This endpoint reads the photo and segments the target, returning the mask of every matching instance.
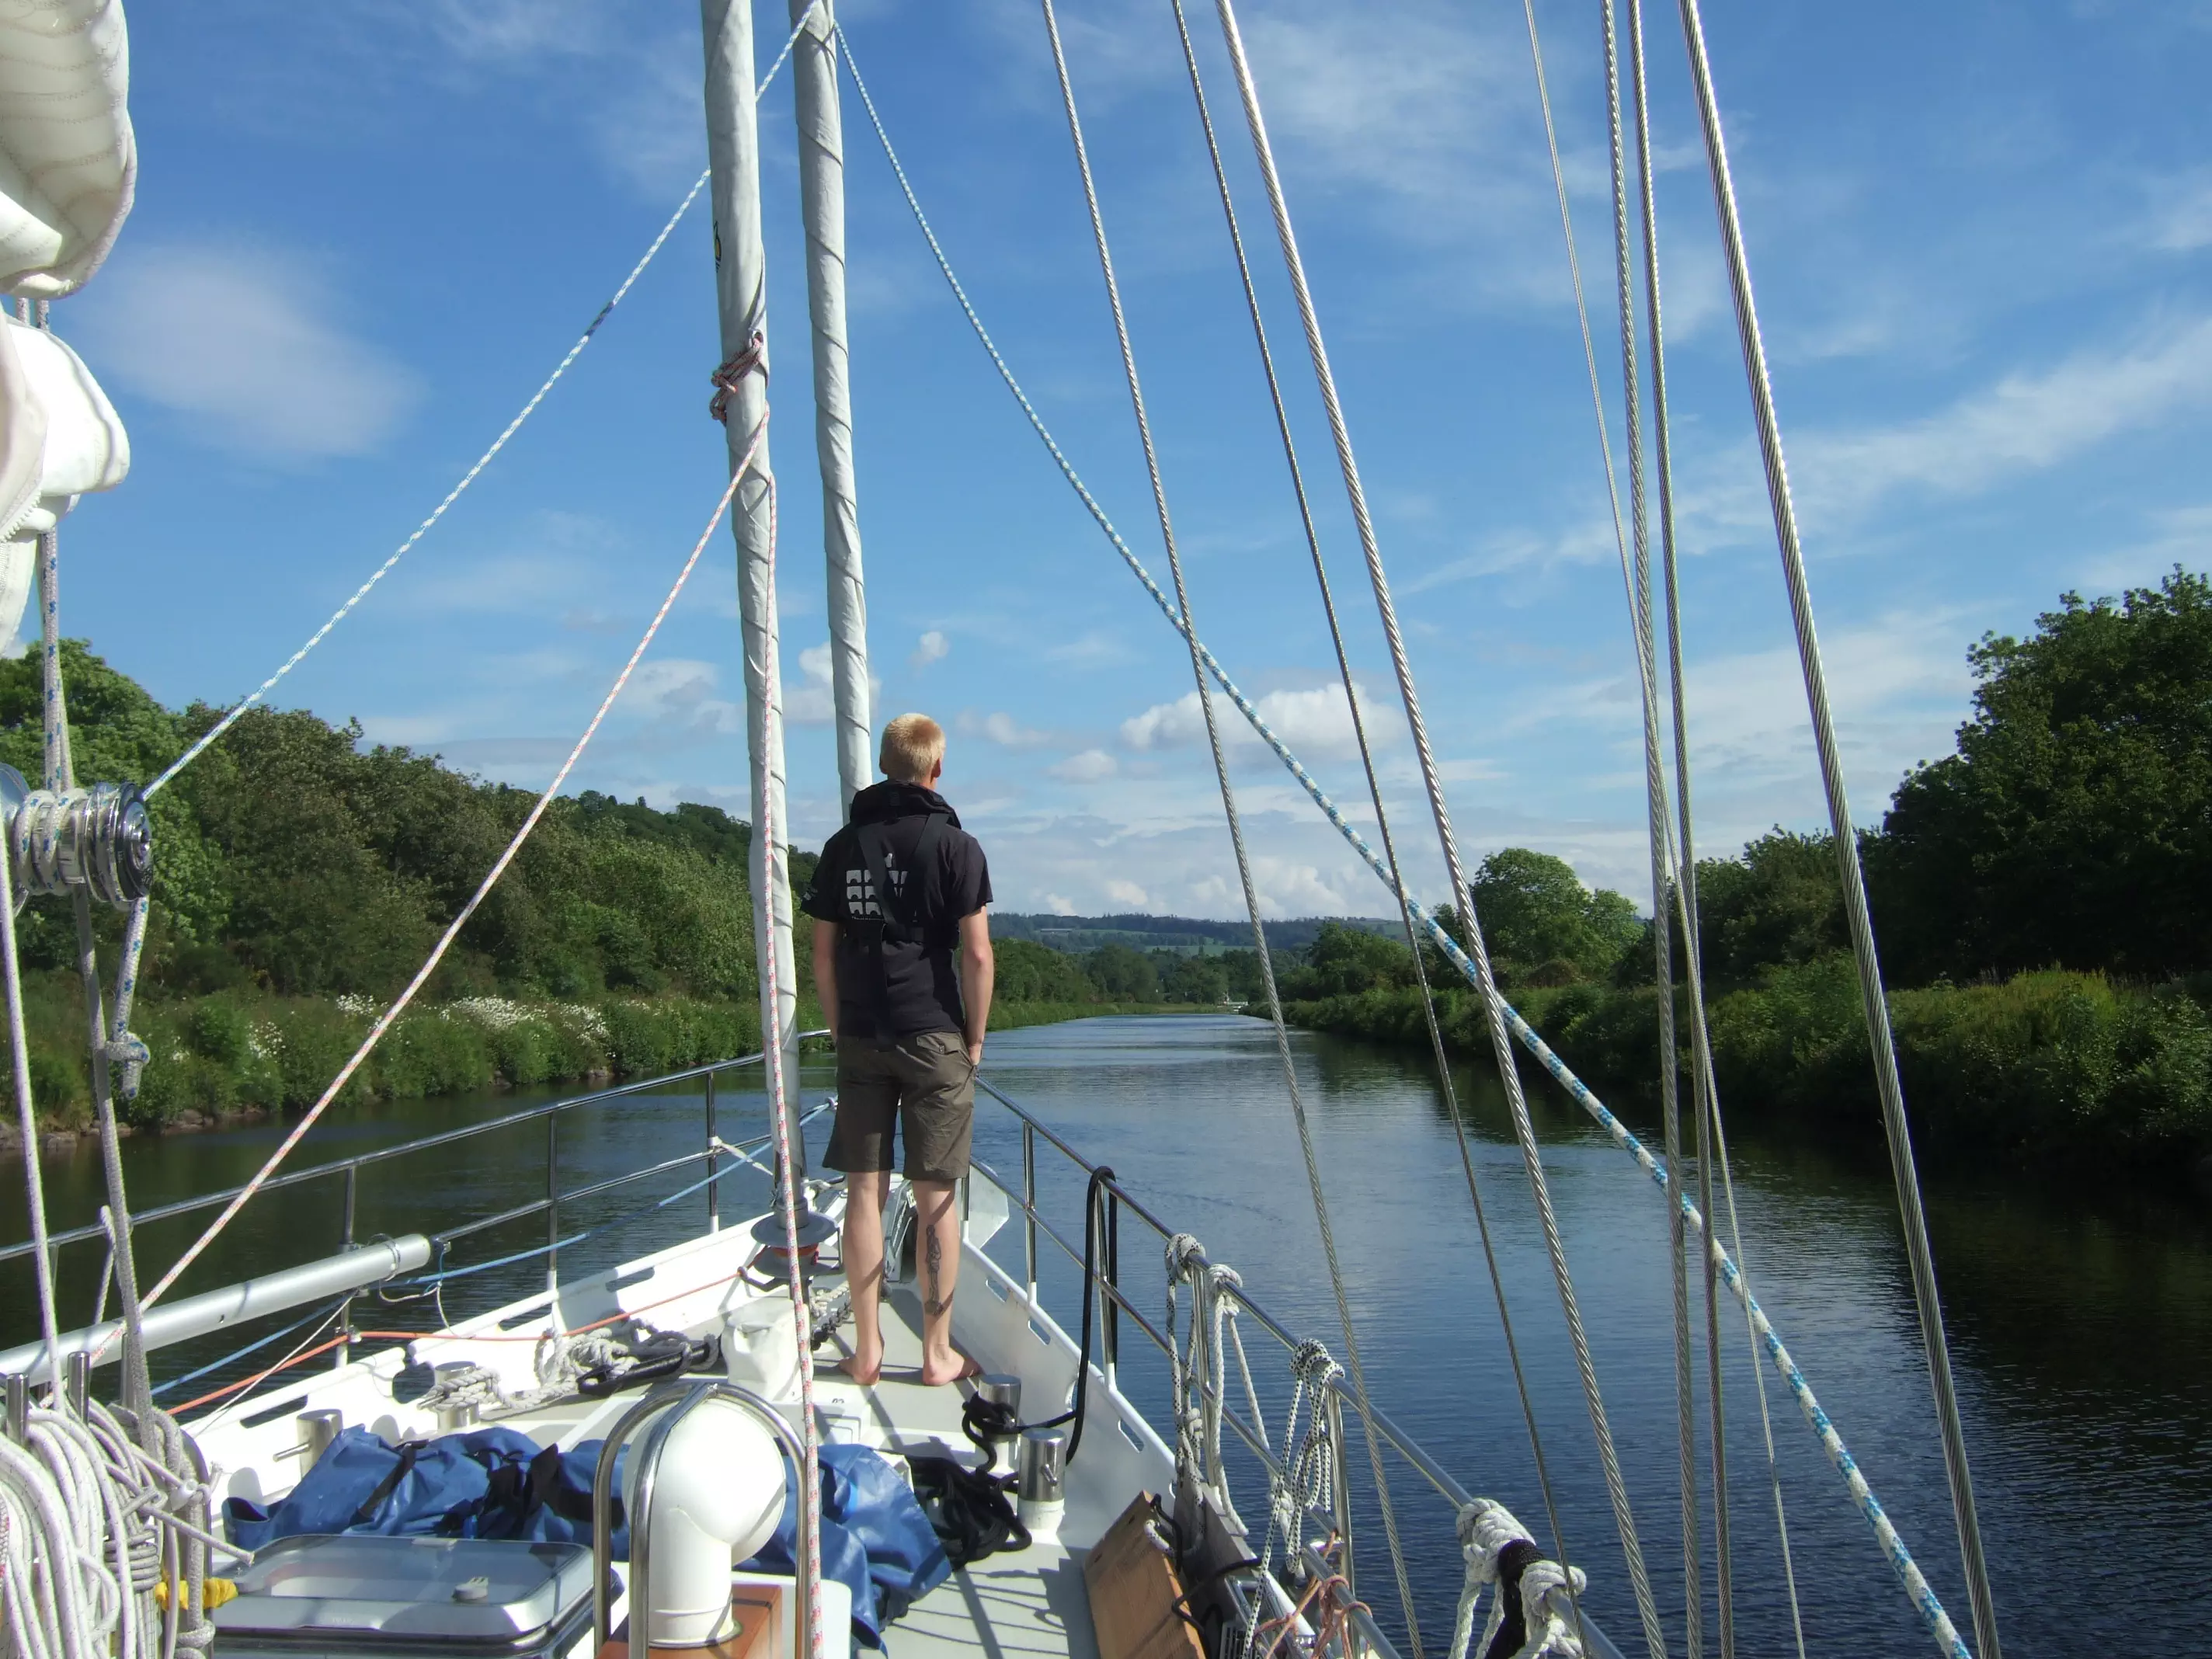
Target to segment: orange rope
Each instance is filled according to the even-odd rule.
[[[528,1335],[460,1335],[438,1331],[365,1330],[343,1334],[301,1353],[294,1355],[240,1382],[229,1384],[173,1408],[178,1416],[196,1407],[246,1392],[281,1372],[319,1356],[350,1341],[378,1340],[411,1341],[437,1339],[464,1342],[527,1342],[534,1344],[544,1340],[544,1333]],[[743,1274],[743,1268],[730,1275],[561,1333],[564,1338],[578,1336],[697,1294],[727,1285]]]
[[[1317,1597],[1341,1586],[1348,1599],[1340,1602],[1331,1597],[1324,1601],[1316,1623],[1311,1651],[1316,1656],[1326,1653],[1331,1642],[1341,1638],[1346,1653],[1349,1653],[1351,1614],[1354,1609],[1371,1612],[1367,1604],[1351,1595],[1351,1585],[1340,1572],[1311,1578],[1296,1607],[1286,1616],[1261,1624],[1255,1635],[1267,1638],[1256,1659],[1271,1659],[1298,1620],[1305,1616]],[[1334,1554],[1338,1541],[1333,1537],[1324,1548],[1324,1557]]]

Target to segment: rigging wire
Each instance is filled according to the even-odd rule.
[[[1194,624],[1185,628],[1194,678],[1252,932],[1265,993],[1346,1348],[1346,1358],[1382,1513],[1413,1659],[1423,1654],[1418,1617],[1378,1437],[1374,1431],[1362,1360],[1313,1140],[1291,1048],[1238,810]],[[1053,0],[1040,0],[1160,529],[1181,614],[1188,624],[1191,616],[1189,596],[1078,109]]]
[[[1708,51],[1697,0],[1680,0],[1680,9],[1736,316],[1741,349],[1753,412],[1834,842],[1919,1322],[1936,1410],[1978,1646],[1984,1659],[2002,1659],[1996,1615],[1967,1455],[1886,998],[1815,628],[1798,528]]]
[[[1394,872],[1401,867],[1339,616],[1231,188],[1182,0],[1170,0],[1196,107],[1212,164],[1298,514],[1311,558],[1386,861]],[[1400,909],[1444,1103],[1453,1126],[1510,1363],[1530,1440],[1535,1471],[1554,1541],[1554,1559],[1569,1569],[1571,1560],[1483,1200],[1416,924],[1401,893]],[[1573,1573],[1569,1571],[1565,1580],[1579,1634],[1588,1648]]]
[[[1723,1282],[1741,1304],[1764,1350],[1847,1489],[1925,1625],[1951,1659],[1971,1659],[1952,1622],[1833,1423],[1753,1294],[1747,1281],[1692,1200],[1675,1189],[1667,1169],[1559,1058],[1510,1004],[1499,999],[1499,1008],[1508,1029],[1571,1098],[1676,1206],[1713,1255]],[[941,272],[983,349],[1048,453],[1107,540],[1174,629],[1190,635],[1182,616],[1096,501],[1007,365],[961,283],[927,216],[859,70],[849,42],[840,27],[839,46],[888,164]],[[1410,892],[1277,733],[1201,641],[1195,647],[1215,682],[1354,853],[1411,912],[1428,939],[1471,985],[1478,983],[1476,968],[1455,940]]]
[[[1638,659],[1644,758],[1662,1132],[1669,1168],[1683,1167],[1669,902],[1674,881],[1668,860],[1668,801],[1655,683],[1655,639],[1641,384],[1630,244],[1618,42],[1613,0],[1601,0],[1601,9],[1625,422],[1634,546],[1632,569],[1625,563],[1630,623]],[[1687,1659],[1700,1659],[1704,1645],[1704,1597],[1697,1475],[1695,1401],[1684,1222],[1678,1206],[1668,1212],[1669,1266],[1676,1388],[1679,1478],[1685,1579],[1685,1638]],[[1722,1659],[1734,1659],[1722,1401],[1713,1394],[1717,1583]],[[1572,235],[1563,173],[1557,170],[1556,136],[1533,0],[1523,1],[1564,226]],[[1601,399],[1600,417],[1610,489],[1615,487]],[[1577,299],[1583,302],[1577,260]]]
[[[588,746],[681,593],[764,441],[767,424],[763,422],[719,499],[709,519],[662,603],[577,742],[477,889],[453,919],[407,987],[383,1013],[328,1087],[270,1155],[260,1170],[237,1194],[212,1224],[162,1276],[143,1304],[150,1308],[207,1248],[268,1180],[336,1098],[425,983],[531,835]]]
[[[1666,578],[1677,776],[1686,793],[1688,772],[1668,424],[1663,342],[1656,297],[1659,291],[1648,105],[1645,96],[1640,0],[1629,0],[1632,84],[1637,99],[1639,166],[1643,194],[1646,306],[1653,342],[1652,392],[1663,565]],[[1685,851],[1676,858],[1670,832],[1666,851],[1669,865],[1680,874],[1670,897],[1685,936],[1695,1066],[1692,1090],[1702,1091],[1698,1109],[1712,1111],[1714,1143],[1729,1214],[1731,1242],[1740,1273],[1745,1270],[1729,1158],[1713,1078],[1700,963],[1693,848],[1686,793],[1681,798]],[[1625,588],[1633,616],[1637,605],[1575,234],[1551,108],[1547,78],[1531,0],[1525,0],[1538,89],[1576,302]],[[1758,1399],[1785,1582],[1799,1658],[1805,1653],[1802,1619],[1756,1323],[1746,1307],[1746,1328],[1753,1378]],[[1649,696],[1656,672],[1650,648],[1639,641],[1639,666]]]
[[[163,788],[266,696],[346,617],[440,520],[528,420],[556,383],[561,380],[658,254],[711,179],[711,168],[702,173],[612,295],[605,301],[581,334],[516,415],[431,512],[374,573],[331,615],[317,631],[253,691],[230,709],[143,791],[149,798]],[[755,98],[765,94],[821,2],[812,0],[758,84]]]
[[[1659,500],[1662,558],[1668,642],[1668,671],[1680,830],[1676,899],[1684,937],[1692,1041],[1692,1097],[1698,1116],[1701,1208],[1713,1214],[1709,1161],[1717,1163],[1728,1210],[1730,1240],[1740,1272],[1747,1272],[1711,1047],[1709,1016],[1705,996],[1682,641],[1683,635],[1672,470],[1672,449],[1658,250],[1653,151],[1641,0],[1626,0],[1638,151],[1647,329],[1650,343],[1652,418]],[[1788,1518],[1757,1335],[1747,1310],[1746,1336],[1796,1652],[1803,1659],[1807,1651]],[[1709,1252],[1704,1263],[1710,1347],[1717,1367],[1716,1266]],[[1712,1397],[1719,1399],[1719,1376],[1715,1370]]]
[[[1537,1211],[1644,1632],[1653,1659],[1665,1659],[1665,1644],[1630,1503],[1528,1109],[1487,955],[1437,767],[1317,316],[1231,0],[1214,2],[1306,342],[1426,793],[1458,910],[1463,918],[1493,1048]]]

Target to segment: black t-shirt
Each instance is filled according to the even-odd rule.
[[[855,793],[848,823],[830,836],[800,906],[810,917],[841,924],[882,915],[856,827],[876,823],[885,826],[885,868],[899,918],[915,925],[919,939],[881,945],[881,959],[893,1037],[939,1031],[963,1033],[964,1021],[957,963],[959,921],[990,903],[992,893],[985,854],[941,796],[923,786],[888,780]],[[842,926],[836,953],[841,1032],[864,1036],[878,1031],[878,948],[874,930]],[[948,820],[939,833],[928,868],[916,872],[912,866],[931,813],[943,813]],[[908,890],[918,874],[918,898]]]

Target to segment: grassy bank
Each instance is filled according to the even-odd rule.
[[[495,1087],[567,1084],[610,1077],[647,1077],[759,1049],[759,1014],[751,1003],[673,996],[526,1001],[484,995],[412,1009],[399,1019],[350,1084],[343,1102],[479,1093]],[[316,1100],[368,1031],[378,1010],[368,1000],[228,994],[141,1005],[132,1024],[152,1054],[137,1098],[119,1109],[124,1120],[140,1131],[191,1126],[238,1114],[301,1110]],[[90,1121],[91,1096],[81,993],[73,977],[47,974],[26,981],[32,1088],[43,1128],[67,1130]],[[1109,1014],[1161,1011],[1146,1006],[1085,1002],[997,1003],[989,1023],[994,1031]],[[809,995],[799,1006],[802,1028],[820,1026],[820,1008]],[[0,1075],[13,1090],[3,1052]]]
[[[1932,1162],[1996,1159],[2014,1166],[2185,1181],[2212,1152],[2212,1018],[2187,987],[2130,988],[2094,974],[2049,971],[2021,975],[2002,983],[1895,991],[1888,1001],[1917,1149]],[[1718,996],[1711,1009],[1716,1076],[1731,1123],[1820,1131],[1834,1138],[1877,1139],[1879,1116],[1854,969],[1848,957],[1832,955],[1767,975],[1759,984]],[[1649,1112],[1656,1097],[1656,991],[1579,985],[1508,992],[1510,1000],[1576,1072],[1613,1104]],[[1384,1042],[1426,1046],[1418,992],[1398,988],[1300,1002],[1285,1010],[1296,1024]],[[1455,989],[1442,995],[1446,1042],[1464,1054],[1488,1047],[1473,994]],[[1687,1043],[1686,1011],[1678,1008],[1678,1028]]]

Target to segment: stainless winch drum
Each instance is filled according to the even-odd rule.
[[[152,825],[144,799],[137,785],[104,783],[60,790],[33,789],[16,769],[0,764],[0,817],[3,817],[17,908],[32,895],[62,895],[81,889],[110,906],[126,909],[149,893],[153,877]]]

